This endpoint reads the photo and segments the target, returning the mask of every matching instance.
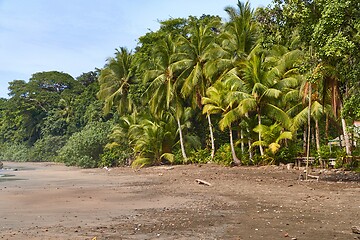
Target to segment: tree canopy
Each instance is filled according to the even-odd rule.
[[[226,7],[227,19],[209,15],[199,17],[175,18],[159,21],[160,27],[158,31],[150,31],[139,38],[137,47],[132,50],[122,47],[116,48],[113,56],[107,59],[103,67],[75,77],[63,72],[53,71],[34,73],[29,80],[15,80],[9,83],[9,99],[0,99],[0,157],[7,160],[58,160],[70,165],[89,167],[129,164],[135,166],[214,161],[225,165],[238,164],[269,164],[292,161],[292,157],[310,155],[323,158],[329,139],[344,139],[337,151],[337,156],[355,156],[360,152],[355,143],[359,136],[359,130],[353,126],[353,121],[360,120],[359,98],[360,54],[360,2],[355,0],[316,1],[298,0],[275,0],[269,7],[252,9],[249,2]],[[23,153],[15,156],[10,154],[11,149]],[[50,149],[47,144],[57,145]]]

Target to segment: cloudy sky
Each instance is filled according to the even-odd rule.
[[[157,30],[159,26],[157,20],[163,20],[171,18],[192,16],[200,16],[204,14],[218,15],[226,19],[226,14],[223,9],[227,6],[236,6],[238,0],[0,0],[0,97],[7,97],[8,82],[18,79],[27,81],[33,73],[53,70],[65,72],[75,77],[92,70],[103,67],[106,58],[113,55],[115,48],[122,47],[132,49],[136,46],[138,38],[150,30]],[[271,0],[250,0],[251,7],[266,6],[271,3]]]

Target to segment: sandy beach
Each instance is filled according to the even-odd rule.
[[[339,181],[302,181],[298,179],[302,171],[281,169],[277,167],[238,167],[228,168],[210,164],[203,165],[169,166],[154,167],[136,170],[127,167],[110,169],[81,169],[54,163],[16,163],[4,162],[4,169],[0,173],[11,175],[0,179],[0,239],[161,239],[292,239],[303,240],[326,239],[357,239],[358,235],[352,232],[351,227],[360,225],[360,183]],[[210,186],[198,183],[196,179],[208,182]]]

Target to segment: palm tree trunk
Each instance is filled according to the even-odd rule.
[[[234,147],[233,138],[231,126],[229,126],[229,131],[230,135],[229,133],[230,139],[230,143],[232,155],[233,160],[235,164],[240,165],[241,165],[241,161],[237,158],[236,153]]]
[[[318,152],[320,149],[320,136],[319,123],[318,119],[315,119],[315,138],[317,150]]]
[[[248,137],[248,146],[249,160],[252,161],[253,157],[251,146],[251,140],[249,136],[250,131],[249,130],[247,127],[246,131],[247,129]]]
[[[251,144],[250,131],[248,127],[246,127],[246,129],[248,136],[248,146],[249,160],[252,161],[253,157],[251,146]],[[248,119],[248,113],[245,113],[245,115]]]
[[[319,154],[320,150],[320,136],[319,123],[318,119],[315,119],[315,135],[316,145],[317,151]],[[323,164],[323,160],[322,162],[321,155],[319,159],[320,163],[320,167],[324,167]]]
[[[308,115],[308,127],[307,138],[307,142],[306,163],[306,181],[308,178],[308,169],[309,165],[310,149],[311,131],[311,105],[312,87],[310,82],[309,84],[309,92]]]
[[[264,154],[264,151],[262,146],[261,143],[262,139],[261,138],[261,133],[260,131],[258,135],[259,139],[259,144],[260,142],[259,147],[261,156],[265,155]],[[260,127],[261,123],[261,117],[259,109],[258,111],[258,124]]]
[[[341,118],[342,127],[343,133],[345,144],[346,154],[349,156],[351,156],[351,146],[349,136],[346,128],[346,123],[344,118]]]
[[[180,143],[182,155],[184,159],[185,164],[188,160],[185,150],[183,138],[181,126],[180,120],[181,119],[177,118],[177,122],[179,130]]]
[[[245,146],[243,140],[244,136],[243,133],[243,129],[241,129],[240,131],[241,145],[241,150],[243,155],[245,151]]]
[[[304,125],[303,138],[303,152],[304,156],[306,155],[307,147],[307,130],[305,126]]]
[[[328,113],[326,113],[326,117],[325,128],[325,136],[326,144],[328,144],[329,138],[329,117]]]
[[[211,121],[210,114],[207,114],[207,116],[209,127],[211,142],[211,148],[212,146],[211,155],[211,160],[215,159],[214,158],[215,152],[215,146],[213,132],[212,125]]]

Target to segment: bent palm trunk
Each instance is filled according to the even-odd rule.
[[[212,125],[211,121],[210,114],[207,114],[207,116],[209,127],[211,142],[211,148],[212,146],[211,155],[211,160],[215,159],[214,158],[215,152],[215,146],[213,132]]]
[[[346,123],[344,118],[341,118],[341,120],[343,132],[345,144],[346,154],[349,156],[351,156],[351,146],[348,133],[346,128]]]
[[[259,132],[258,136],[259,140],[259,144],[260,142],[259,147],[261,156],[265,155],[264,154],[264,151],[261,143],[262,139],[261,136],[261,132]],[[260,127],[261,124],[261,118],[260,111],[258,111],[258,123]]]
[[[183,139],[181,125],[179,117],[177,120],[179,131],[180,143],[182,155],[184,159],[185,164],[188,161],[187,156],[185,150],[184,143]]]
[[[235,164],[240,165],[241,165],[241,161],[237,158],[235,151],[233,142],[233,138],[231,126],[229,126],[229,131],[230,135],[229,133],[230,139],[230,143],[232,155],[233,160]]]
[[[315,135],[316,145],[317,151],[319,154],[320,150],[320,136],[319,123],[318,119],[315,119]],[[319,159],[320,161],[320,167],[324,167],[323,165],[323,161],[321,157],[321,155]]]

